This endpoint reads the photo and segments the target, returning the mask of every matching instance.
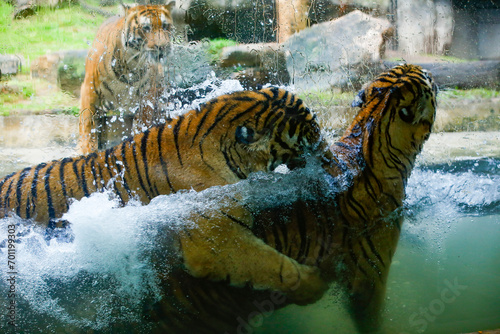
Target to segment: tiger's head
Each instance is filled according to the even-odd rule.
[[[429,138],[435,118],[437,87],[430,74],[419,66],[408,64],[404,64],[393,68],[387,72],[380,75],[360,91],[353,103],[353,107],[361,107],[361,110],[345,136],[353,135],[357,132],[366,132],[365,138],[371,137],[369,145],[363,145],[363,149],[374,151],[377,145],[388,151],[384,158],[391,157],[395,159],[401,159],[399,155],[413,158],[421,151],[423,143]],[[364,152],[364,156],[371,155],[374,152]]]
[[[166,56],[170,53],[173,24],[171,13],[172,8],[175,4],[174,0],[165,5],[139,5],[132,7],[127,7],[124,5],[126,11],[124,29],[122,36],[122,42],[126,49],[129,61],[134,60],[141,63],[144,62],[157,63],[165,60]]]
[[[326,148],[327,146],[321,135],[320,128],[314,115],[297,96],[285,90],[272,87],[255,92],[244,92],[234,95],[235,100],[241,99],[237,108],[224,101],[226,108],[233,109],[234,114],[224,126],[225,135],[222,146],[222,151],[227,152],[226,159],[234,160],[229,163],[237,167],[244,176],[253,171],[263,170],[272,171],[278,166],[284,164],[291,168],[305,166],[306,153]]]

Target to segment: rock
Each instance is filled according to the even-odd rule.
[[[57,83],[57,67],[61,58],[61,53],[52,53],[36,58],[31,64],[31,74],[32,78],[41,78],[53,83]]]
[[[66,52],[61,60],[58,64],[57,69],[57,83],[59,87],[62,90],[71,94],[77,97],[81,96],[80,95],[80,89],[84,79],[85,75],[85,59],[87,55],[87,50],[82,50],[78,51],[72,51]]]
[[[0,55],[0,76],[9,75],[14,75],[21,71],[22,67],[23,60],[22,57],[15,55]]]
[[[260,43],[258,44],[250,44],[227,47],[222,49],[220,57],[220,66],[225,67],[244,67],[234,77],[240,81],[243,87],[248,88],[254,88],[269,83],[273,85],[283,85],[289,83],[290,77],[286,67],[286,61],[285,54],[280,44],[274,43]]]
[[[363,78],[374,64],[378,63],[383,56],[386,41],[393,31],[390,23],[384,19],[375,18],[356,10],[335,20],[318,24],[304,30],[290,37],[283,45],[286,56],[287,69],[291,76],[292,83],[299,89],[326,89],[331,87],[350,88],[358,89],[364,80]],[[378,65],[375,71],[379,70]]]
[[[30,3],[17,7],[14,11],[12,15],[13,19],[22,19],[36,14],[36,6],[35,6]]]
[[[33,61],[31,65],[31,76],[34,78],[41,78],[58,85],[62,90],[79,97],[80,92],[79,88],[83,80],[85,74],[84,69],[85,59],[88,52],[87,50],[74,50],[70,51],[64,51],[52,53],[38,58]]]

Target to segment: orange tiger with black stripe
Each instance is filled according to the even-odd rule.
[[[218,97],[201,106],[174,119],[168,119],[165,124],[153,127],[114,147],[104,151],[74,158],[67,158],[37,165],[9,175],[0,180],[0,219],[12,213],[22,218],[34,220],[39,223],[55,226],[59,219],[68,209],[71,199],[80,199],[93,193],[109,190],[115,193],[123,204],[134,198],[146,204],[156,195],[173,193],[182,189],[202,190],[211,186],[233,183],[245,178],[252,172],[272,170],[281,164],[287,164],[291,167],[301,163],[301,155],[307,150],[320,144],[320,132],[314,116],[295,95],[277,88],[267,88],[262,90],[238,92]]]
[[[103,147],[106,134],[105,114],[109,111],[119,111],[122,116],[134,115],[135,128],[141,130],[143,126],[149,127],[158,121],[160,108],[157,102],[166,86],[163,66],[166,61],[171,49],[172,20],[171,11],[175,3],[173,1],[166,5],[139,5],[132,7],[125,7],[125,17],[112,17],[101,25],[89,51],[85,66],[85,77],[81,89],[81,96],[79,134],[79,150],[84,154],[94,152]]]
[[[180,333],[229,333],[250,332],[248,325],[253,315],[265,316],[269,312],[291,303],[307,304],[319,299],[329,283],[337,281],[345,288],[349,296],[348,307],[360,333],[375,331],[380,325],[380,316],[391,260],[395,252],[403,219],[400,211],[405,197],[405,187],[417,157],[430,133],[435,118],[437,89],[430,75],[418,66],[402,65],[383,73],[361,91],[354,105],[362,107],[354,121],[341,138],[322,155],[317,177],[310,182],[312,195],[300,195],[308,185],[280,184],[277,190],[294,187],[299,197],[290,203],[263,204],[257,194],[255,203],[250,203],[236,192],[230,194],[226,189],[222,207],[211,211],[193,213],[192,218],[198,227],[181,231],[178,240],[182,256],[183,266],[162,277],[164,298],[151,308],[150,316],[157,327],[157,332]],[[304,275],[303,267],[319,269],[320,275]]]

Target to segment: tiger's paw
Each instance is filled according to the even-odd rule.
[[[319,300],[324,294],[328,288],[328,284],[322,279],[318,268],[304,265],[300,265],[299,271],[300,275],[300,279],[290,289],[286,294],[290,301],[299,305],[305,305],[313,303]]]

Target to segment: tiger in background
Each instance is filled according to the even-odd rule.
[[[67,158],[37,165],[11,174],[0,180],[0,219],[13,213],[24,219],[31,219],[43,226],[57,226],[59,218],[68,210],[71,200],[89,196],[93,193],[108,190],[116,194],[122,204],[134,199],[146,204],[157,195],[174,193],[182,189],[202,190],[212,186],[233,183],[245,178],[252,172],[274,170],[278,165],[287,164],[292,168],[303,163],[302,155],[321,143],[320,130],[314,116],[296,96],[284,90],[276,88],[268,88],[258,91],[242,91],[218,97],[174,119],[167,119],[165,124],[152,127],[112,148],[100,152],[74,158]]]
[[[81,96],[78,150],[84,154],[95,152],[103,147],[106,134],[106,127],[105,116],[108,111],[120,111],[120,115],[125,116],[134,115],[134,127],[139,131],[156,123],[160,117],[161,107],[157,104],[166,87],[164,72],[164,65],[171,50],[172,20],[171,11],[176,2],[172,1],[165,5],[139,5],[132,7],[125,7],[125,17],[112,17],[102,24],[98,31],[88,54],[85,65],[85,77],[81,89]]]
[[[183,266],[162,277],[163,299],[149,308],[149,319],[156,325],[156,332],[181,333],[230,333],[253,332],[248,326],[253,315],[265,316],[276,309],[298,301],[292,292],[301,293],[299,304],[311,303],[318,299],[325,290],[324,285],[336,281],[347,290],[349,311],[360,333],[376,331],[381,324],[380,317],[391,260],[395,252],[403,220],[401,209],[405,195],[405,187],[417,157],[430,134],[435,117],[437,89],[430,74],[415,65],[401,65],[381,74],[362,90],[353,104],[361,108],[354,121],[339,140],[318,157],[320,166],[316,180],[307,183],[312,185],[314,195],[300,197],[288,204],[277,203],[263,205],[261,199],[252,204],[241,199],[237,192],[226,194],[222,207],[212,212],[193,212],[192,219],[198,227],[179,232],[178,240]],[[319,268],[321,275],[315,290],[311,280],[301,279],[300,272],[289,269],[299,265]],[[289,191],[293,184],[286,183],[277,186],[277,192],[285,188]],[[300,194],[305,187],[298,185],[294,191]]]

